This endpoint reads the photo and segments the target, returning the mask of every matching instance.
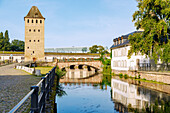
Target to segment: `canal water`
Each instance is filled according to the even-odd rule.
[[[109,75],[97,74],[94,72],[89,71],[85,70],[69,70],[71,71],[67,71],[66,75],[60,79],[60,84],[57,89],[59,90],[57,90],[56,101],[55,99],[57,109],[57,113],[116,113],[123,112],[121,113],[133,111],[134,113],[134,109],[138,108],[138,112],[142,112],[142,109],[147,109],[146,106],[149,106],[154,105],[155,101],[159,102],[158,103],[159,108],[160,107],[162,101],[166,102],[170,102],[170,85],[158,84],[141,82],[133,80],[134,79],[122,79],[117,76],[112,77]],[[152,89],[148,87],[153,87]],[[168,107],[170,107],[169,104]]]

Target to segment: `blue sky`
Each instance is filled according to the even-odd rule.
[[[106,46],[110,47],[113,43],[113,39],[117,37],[131,32],[135,30],[134,24],[132,21],[132,17],[133,13],[137,10],[137,4],[136,0],[0,0],[0,31],[5,32],[5,30],[9,30],[10,39],[12,40],[15,39],[24,40],[24,28],[25,30],[24,23],[24,16],[26,16],[32,6],[37,6],[44,17],[46,18],[45,23],[45,48],[69,47],[76,46],[74,47],[83,46],[91,46],[95,44],[100,45]]]

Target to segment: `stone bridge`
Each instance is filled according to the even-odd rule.
[[[97,61],[93,60],[95,61],[73,61],[61,62],[57,62],[57,66],[58,65],[60,69],[68,71],[66,70],[71,69],[82,69],[95,70],[95,72],[101,71],[100,72],[103,70],[102,67],[102,62],[101,61]]]

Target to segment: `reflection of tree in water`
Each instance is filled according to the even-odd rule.
[[[59,84],[56,88],[56,94],[59,98],[60,97],[67,95],[67,93],[65,92],[63,87]]]

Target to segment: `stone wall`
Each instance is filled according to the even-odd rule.
[[[124,71],[112,70],[112,72],[114,72],[116,74],[122,73],[123,74],[128,74],[128,76],[137,77],[138,78],[140,74],[140,77],[141,79],[152,80],[159,82],[161,82],[165,83],[170,84],[170,73],[160,72],[154,72],[140,71]]]

